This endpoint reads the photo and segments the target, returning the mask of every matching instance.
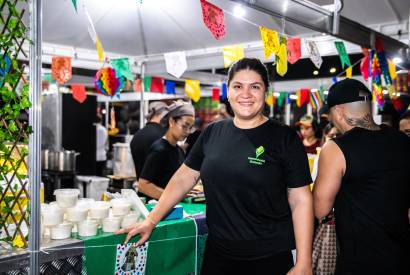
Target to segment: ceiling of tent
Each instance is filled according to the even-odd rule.
[[[234,2],[227,0],[208,0],[225,10],[226,36],[219,41],[214,38],[203,23],[200,0],[142,0],[142,4],[138,4],[139,0],[78,0],[78,14],[74,9],[70,0],[43,0],[43,42],[48,43],[96,50],[88,34],[86,18],[81,6],[85,4],[93,21],[105,51],[115,53],[134,56],[158,54],[172,51],[201,49],[260,40],[260,35],[256,25],[261,25],[281,31],[281,23],[278,19],[248,8],[246,18],[249,22],[237,18],[232,15],[232,9]],[[345,0],[342,15],[367,26],[408,20],[409,16],[409,0]],[[313,31],[286,22],[285,33],[292,35],[305,35]],[[334,2],[327,0],[313,0],[316,4],[325,5]]]

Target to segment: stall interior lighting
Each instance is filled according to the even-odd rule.
[[[298,96],[297,98],[297,95],[293,95],[293,94],[288,97],[293,100],[297,100]]]
[[[335,73],[336,72],[336,68],[335,67],[331,67],[333,68],[330,68],[329,72],[331,73]]]
[[[318,70],[314,70],[313,73],[313,75],[318,75],[319,73],[319,71]]]
[[[388,91],[387,90],[383,90],[382,93],[386,95],[388,94]]]
[[[323,93],[324,95],[328,95],[328,90],[325,90]]]
[[[274,94],[274,97],[279,97],[280,95],[280,93],[278,92],[274,92],[273,96]]]
[[[393,59],[393,63],[395,64],[399,64],[403,62],[402,58],[398,57],[394,57]]]
[[[246,13],[244,9],[241,5],[237,5],[234,7],[234,11],[233,11],[235,16],[239,18],[240,18],[244,17],[245,13]]]
[[[283,13],[286,13],[288,8],[288,3],[289,5],[288,0],[286,0],[283,2],[282,9]]]

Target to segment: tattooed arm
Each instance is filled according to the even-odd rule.
[[[124,243],[127,243],[134,235],[139,234],[141,238],[136,245],[140,245],[147,241],[152,231],[159,222],[185,195],[187,193],[191,190],[198,180],[200,175],[199,171],[194,170],[183,164],[175,173],[169,182],[161,196],[159,202],[144,221],[132,227],[126,229],[122,229],[116,232],[115,234],[128,233]]]

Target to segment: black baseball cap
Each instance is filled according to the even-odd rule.
[[[361,82],[357,80],[353,79],[345,79],[334,84],[330,87],[327,99],[327,104],[329,109],[336,105],[354,102],[361,101],[366,101],[371,102],[372,98],[372,94],[366,86]]]

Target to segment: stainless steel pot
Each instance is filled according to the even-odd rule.
[[[76,159],[79,154],[78,152],[65,150],[57,152],[57,161],[56,170],[63,172],[75,171],[76,169]]]
[[[66,150],[62,151],[54,151],[46,149],[48,150],[42,150],[42,169],[45,170],[59,171],[64,172],[68,172],[75,171],[76,169],[76,158],[79,154],[74,151],[70,151]]]
[[[45,149],[47,150],[42,150],[42,160],[41,158],[42,164],[42,169],[45,170],[58,170],[56,169],[57,157],[57,152],[51,150]]]

